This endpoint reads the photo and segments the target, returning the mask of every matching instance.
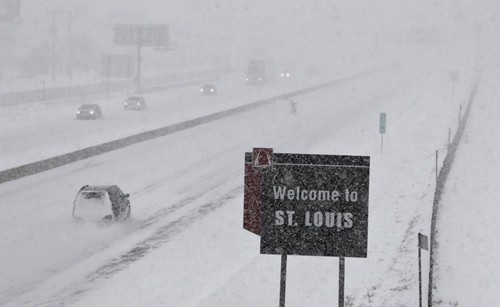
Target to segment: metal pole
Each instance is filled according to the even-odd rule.
[[[111,55],[109,54],[107,55],[106,56],[106,76],[107,94],[107,98],[109,98],[110,86],[110,73],[111,59]]]
[[[452,81],[452,98],[451,101],[453,105],[454,99],[454,95],[455,81]]]
[[[422,307],[422,276],[421,259],[421,250],[419,246],[418,249],[418,258],[419,280],[419,307]]]
[[[448,131],[448,148],[450,146],[451,142],[451,128],[449,128]]]
[[[141,64],[142,60],[141,51],[142,41],[143,37],[142,28],[141,26],[138,26],[137,30],[138,34],[137,51],[137,92],[140,93],[141,91]]]
[[[381,134],[381,153],[383,153],[383,135],[385,134]]]
[[[459,110],[459,114],[458,123],[460,126],[460,123],[462,115],[462,105],[460,105]]]
[[[344,307],[344,295],[345,275],[345,258],[343,257],[339,257],[339,285],[338,306],[340,307]]]
[[[72,22],[73,16],[71,11],[69,11],[68,31],[69,39],[69,52],[68,50],[69,58],[68,60],[69,64],[69,72],[70,80],[73,80],[73,52],[72,33]]]
[[[43,99],[41,100],[46,100],[46,91],[45,84],[45,80],[43,80],[42,83],[42,97]]]
[[[436,166],[435,164],[436,170],[436,185],[437,187],[438,179],[438,151],[437,149],[435,153],[436,159]]]
[[[285,303],[286,285],[286,274],[287,260],[287,256],[286,254],[282,254],[281,259],[281,269],[280,288],[280,302],[279,306],[281,307],[285,307]]]
[[[131,56],[128,56],[127,69],[127,96],[129,96],[129,90],[131,74],[131,67],[132,63]]]
[[[54,82],[56,78],[55,76],[56,64],[55,65],[56,59],[55,54],[56,34],[56,11],[52,11],[52,16],[51,35],[51,72],[52,82]]]

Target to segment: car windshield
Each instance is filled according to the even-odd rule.
[[[111,202],[108,193],[104,191],[82,191],[78,196],[75,201],[74,208],[74,216],[82,219],[88,221],[96,221],[101,219],[105,216],[111,214]]]
[[[131,96],[133,97],[129,97],[128,100],[141,100],[141,97],[135,96]]]
[[[79,108],[84,109],[93,109],[95,108],[94,105],[88,104],[84,104]]]

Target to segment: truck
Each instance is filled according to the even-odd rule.
[[[247,67],[246,72],[246,83],[249,85],[260,85],[268,83],[272,78],[272,66],[270,61],[258,60],[250,60]]]

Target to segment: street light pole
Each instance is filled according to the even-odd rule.
[[[138,26],[137,31],[138,36],[137,45],[137,92],[140,93],[141,91],[141,67],[142,57],[141,53],[143,36],[143,30],[142,26]]]

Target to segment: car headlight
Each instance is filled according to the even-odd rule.
[[[129,104],[126,102],[124,102],[124,105],[127,106]]]
[[[246,81],[249,81],[249,78],[246,78]]]
[[[289,77],[290,77],[290,73],[287,73],[286,76]]]
[[[90,114],[94,114],[94,111],[92,110],[91,109]]]
[[[284,77],[284,74],[282,73],[281,72],[281,76]]]
[[[76,113],[79,114],[80,114],[80,111],[78,109]]]
[[[262,81],[262,78],[258,78],[258,81]]]
[[[210,89],[211,92],[214,92],[214,89]]]
[[[200,93],[201,92],[205,91],[202,89],[204,88],[200,89]]]
[[[139,102],[136,104],[139,106],[142,104]]]

